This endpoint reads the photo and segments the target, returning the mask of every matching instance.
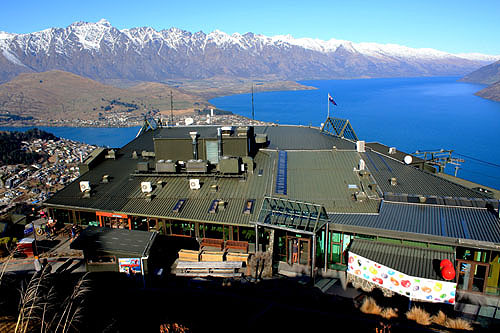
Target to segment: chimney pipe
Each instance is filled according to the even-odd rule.
[[[219,160],[222,156],[222,139],[221,128],[217,128],[217,132],[218,146],[218,154]]]
[[[189,132],[190,137],[192,138],[193,150],[193,159],[197,160],[198,159],[197,144],[197,132]]]

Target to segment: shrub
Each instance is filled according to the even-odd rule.
[[[398,317],[397,310],[398,309],[388,308],[384,308],[381,313],[380,315],[384,318],[387,319],[395,318]]]
[[[360,309],[363,313],[370,314],[381,315],[382,311],[381,307],[377,305],[374,299],[370,297],[366,297],[364,300],[362,305]]]
[[[445,326],[445,324],[448,318],[447,317],[444,313],[440,310],[437,315],[435,315],[431,317],[431,321],[436,324],[441,326]]]
[[[428,312],[427,313],[424,309],[417,307],[413,307],[405,314],[408,319],[416,321],[418,324],[422,325],[427,326],[431,324],[431,318]]]
[[[461,318],[451,319],[448,318],[446,321],[444,326],[448,328],[466,330],[473,330],[473,329],[470,323],[467,321]]]

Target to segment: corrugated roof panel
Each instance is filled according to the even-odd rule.
[[[331,223],[356,227],[365,227],[383,230],[394,231],[436,236],[444,238],[461,239],[467,239],[479,241],[490,242],[496,244],[500,244],[500,222],[497,216],[486,209],[437,206],[384,202],[378,215],[355,214],[332,214],[330,219]],[[463,232],[464,228],[465,224],[467,229],[467,234]],[[447,231],[443,235],[443,230]]]

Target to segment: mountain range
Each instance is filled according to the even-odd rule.
[[[99,81],[114,80],[163,82],[174,79],[204,79],[217,77],[255,78],[281,80],[420,76],[463,75],[499,59],[500,57],[480,54],[452,54],[432,49],[417,49],[391,44],[361,43],[332,39],[327,41],[308,38],[294,38],[288,35],[267,36],[250,33],[230,35],[217,30],[207,34],[201,31],[194,33],[175,28],[158,31],[149,27],[144,27],[119,30],[103,19],[95,23],[77,22],[65,28],[52,28],[37,32],[22,34],[0,32],[0,82],[6,82],[21,73],[42,72],[56,69],[73,73]]]

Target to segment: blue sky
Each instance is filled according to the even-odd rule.
[[[201,0],[174,1],[170,0],[144,1],[87,0],[83,1],[60,0],[36,1],[12,0],[3,2],[0,12],[0,30],[15,33],[27,33],[53,27],[65,27],[76,21],[95,22],[102,18],[108,19],[112,25],[120,29],[142,26],[150,26],[158,30],[176,27],[193,32],[199,31],[210,32],[216,29],[229,33],[242,33],[251,32],[268,35],[289,34],[295,37],[309,37],[327,40],[332,38],[362,42],[393,43],[417,48],[428,47],[452,53],[468,53],[475,52],[500,55],[500,0],[465,1],[461,0],[365,0],[324,1],[306,0],[287,0],[213,1]]]

